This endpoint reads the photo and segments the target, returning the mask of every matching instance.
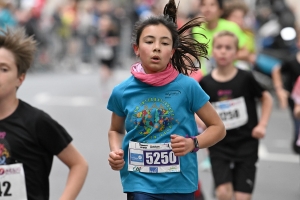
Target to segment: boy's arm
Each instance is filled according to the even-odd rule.
[[[271,114],[273,102],[272,98],[269,92],[268,91],[264,91],[262,94],[261,101],[261,116],[258,125],[253,129],[252,134],[253,137],[259,139],[264,137],[266,132],[266,128]]]
[[[280,69],[281,71],[281,67],[278,65],[277,67],[276,65],[272,71],[272,77],[273,85],[275,89],[276,94],[278,98],[280,105],[281,108],[286,108],[288,103],[287,101],[288,99],[288,93],[283,87],[282,79]]]
[[[66,185],[63,193],[61,196],[60,200],[75,200],[81,190],[86,178],[88,170],[88,165],[86,161],[83,157],[72,144],[69,144],[64,150],[57,155],[57,156],[64,164],[68,166],[69,170],[69,174],[68,176]]]

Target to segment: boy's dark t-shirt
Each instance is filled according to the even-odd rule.
[[[284,86],[287,91],[291,92],[296,81],[298,77],[299,75],[300,77],[300,64],[297,59],[295,55],[293,58],[283,63],[282,64],[281,69],[282,75],[283,73],[285,78],[284,82]]]
[[[53,156],[59,154],[72,140],[71,136],[66,131],[63,127],[54,120],[46,113],[20,100],[19,101],[19,105],[13,114],[6,118],[0,121],[0,143],[8,153],[0,156],[6,156],[3,163],[0,165],[7,165],[17,163],[22,163],[24,169],[27,194],[29,200],[49,200],[49,179],[48,179],[52,166],[53,160]]]
[[[213,146],[209,148],[210,156],[214,157],[222,157],[223,159],[227,159],[237,161],[244,160],[247,156],[256,159],[258,156],[258,140],[252,137],[252,132],[253,128],[257,125],[258,121],[257,111],[256,98],[261,98],[264,88],[258,83],[250,72],[238,69],[238,71],[234,78],[226,82],[219,82],[213,79],[210,73],[206,76],[200,81],[200,85],[204,90],[210,97],[210,103],[228,100],[236,99],[240,97],[243,97],[245,104],[248,117],[247,123],[246,121],[244,125],[233,129],[228,130],[225,138]]]

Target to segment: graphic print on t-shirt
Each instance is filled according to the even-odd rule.
[[[219,101],[232,99],[232,90],[218,90],[218,93],[217,91]]]
[[[11,157],[9,151],[9,146],[6,140],[5,141],[6,132],[1,132],[0,130],[0,165],[2,165],[11,164],[7,161],[9,161]]]
[[[160,136],[162,136],[168,133],[172,127],[173,124],[176,123],[174,119],[174,111],[171,107],[170,104],[163,99],[159,98],[148,98],[143,101],[137,106],[135,108],[133,116],[131,117],[131,121],[134,123],[135,127],[139,132],[139,134],[145,136],[151,133],[158,133],[151,136],[154,139]]]
[[[2,131],[0,131],[0,199],[7,200],[15,200],[19,199],[26,200],[27,198],[26,190],[25,177],[23,166],[21,163],[15,164],[11,164],[10,161],[11,159],[10,150],[8,146],[8,142],[5,140],[6,132]]]

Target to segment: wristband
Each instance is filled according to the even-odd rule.
[[[191,138],[193,140],[194,144],[194,149],[190,152],[194,153],[197,152],[200,148],[197,137],[195,136],[188,136],[185,138]]]

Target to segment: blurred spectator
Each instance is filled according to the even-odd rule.
[[[41,68],[47,66],[45,65],[49,64],[49,60],[47,52],[48,45],[47,36],[43,31],[41,24],[41,20],[42,14],[46,1],[44,0],[35,0],[33,1],[21,1],[21,4],[17,12],[16,16],[18,21],[18,25],[24,27],[25,31],[28,36],[32,36],[37,42],[37,46],[38,50],[36,51],[32,69],[30,70],[36,70],[37,68]]]
[[[0,3],[0,27],[1,29],[5,29],[9,27],[14,27],[18,24],[17,23],[12,11],[12,6],[10,2],[6,0],[1,0]]]
[[[240,27],[244,34],[243,35],[245,41],[245,45],[241,48],[239,52],[240,56],[238,56],[246,59],[242,60],[241,60],[235,63],[237,67],[238,67],[242,69],[248,70],[251,68],[250,63],[253,64],[256,57],[255,52],[255,36],[253,30],[245,25],[245,19],[248,13],[249,9],[246,3],[242,0],[227,0],[224,5],[224,7],[223,18],[233,22],[237,24]]]
[[[290,8],[293,12],[296,18],[296,23],[295,25],[297,29],[297,33],[298,37],[297,44],[298,49],[300,50],[300,5],[299,0],[286,0],[286,1]]]
[[[138,20],[148,18],[146,17],[152,15],[151,10],[151,6],[146,3],[148,2],[141,0],[135,0],[134,3],[135,5],[134,6],[135,12],[138,17]]]
[[[117,56],[116,55],[117,46],[119,45],[119,30],[116,23],[114,21],[111,16],[107,14],[102,14],[98,21],[98,28],[95,34],[96,42],[95,52],[100,65],[100,70],[101,86],[102,86],[104,90],[102,91],[107,91],[107,85],[108,81],[112,76],[113,70]]]
[[[240,27],[236,24],[232,22],[225,19],[221,18],[224,10],[224,0],[201,0],[199,11],[199,16],[204,16],[207,22],[200,27],[196,27],[191,30],[195,33],[194,37],[198,42],[207,43],[208,47],[208,58],[211,58],[212,47],[212,43],[213,35],[220,31],[225,30],[232,32],[238,37],[239,41],[239,48],[241,48],[238,53],[241,56],[237,59],[244,60],[243,54],[239,53],[244,49],[242,49],[245,45],[245,41],[244,34]],[[211,59],[207,62],[202,58],[201,69],[204,76],[215,66],[213,59]],[[203,34],[204,36],[200,35]]]
[[[93,42],[94,27],[95,27],[93,22],[95,10],[95,6],[96,4],[95,0],[88,0],[80,2],[79,6],[78,15],[78,20],[77,31],[79,38],[81,42],[81,59],[83,63],[91,63],[92,50]]]
[[[76,49],[72,49],[72,40],[75,33],[77,22],[77,4],[76,0],[68,0],[65,4],[57,8],[56,12],[54,13],[54,17],[56,25],[57,32],[60,42],[61,45],[56,58],[58,62],[60,62],[64,60],[71,52],[70,51],[74,52],[75,50]]]

